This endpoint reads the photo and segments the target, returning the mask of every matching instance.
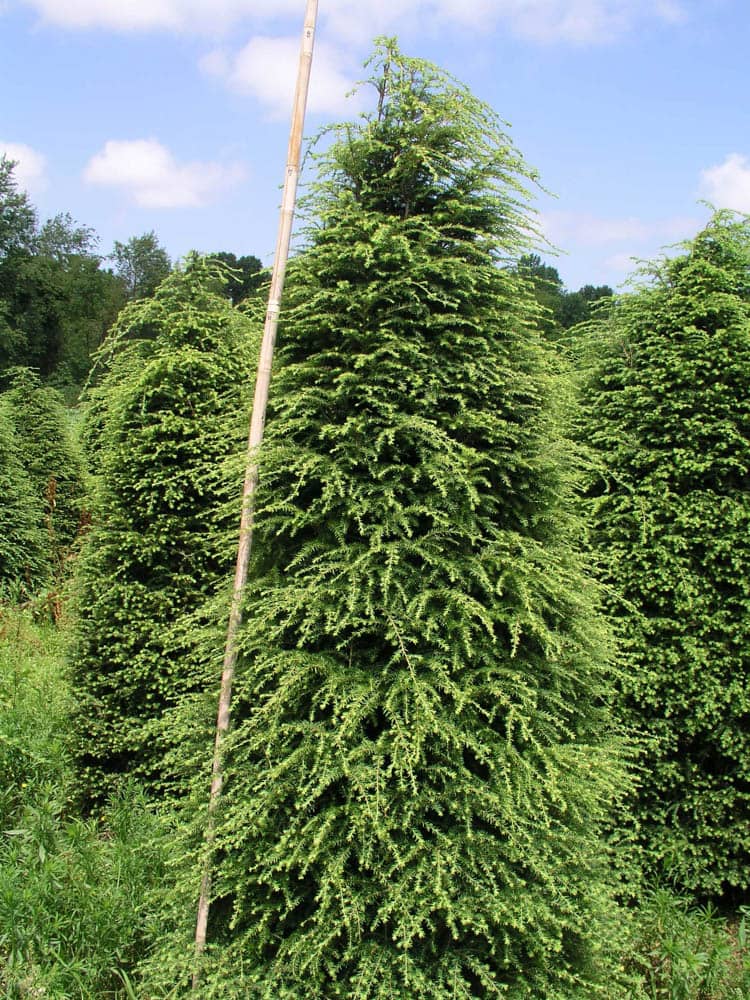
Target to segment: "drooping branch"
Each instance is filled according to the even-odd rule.
[[[278,236],[267,310],[258,366],[248,444],[248,456],[244,486],[237,559],[231,608],[228,624],[217,719],[206,835],[206,858],[202,877],[197,917],[195,941],[196,964],[193,979],[193,988],[197,989],[200,958],[205,949],[210,899],[215,816],[223,786],[222,743],[230,725],[231,697],[237,657],[237,637],[242,617],[242,599],[247,578],[252,542],[256,492],[259,474],[258,455],[262,443],[281,300],[289,252],[300,167],[302,138],[313,53],[318,4],[317,0],[307,0],[301,49],[291,126]]]

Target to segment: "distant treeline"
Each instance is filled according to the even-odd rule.
[[[35,370],[44,381],[63,390],[68,400],[73,400],[87,380],[94,356],[121,309],[128,302],[150,296],[172,269],[172,262],[153,231],[114,244],[110,255],[100,253],[98,236],[90,227],[77,223],[67,212],[41,223],[28,195],[17,186],[13,162],[3,156],[0,160],[0,387],[4,372],[19,365]],[[232,269],[223,292],[235,305],[259,288],[262,266],[257,256],[218,252],[214,256]]]

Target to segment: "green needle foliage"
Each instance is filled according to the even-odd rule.
[[[681,887],[704,895],[749,888],[750,878],[750,500],[750,223],[721,212],[677,257],[654,265],[651,282],[619,299],[607,315],[593,325],[592,335],[598,355],[586,392],[586,436],[600,452],[606,471],[590,502],[593,537],[601,552],[604,579],[612,586],[611,606],[622,636],[625,665],[622,692],[626,719],[643,730],[648,742],[637,812],[637,829],[650,869],[668,873]]]
[[[43,576],[45,543],[45,534],[43,530],[43,509],[41,498],[36,495],[23,464],[14,427],[6,407],[0,405],[0,495],[2,499],[0,506],[0,593],[9,588],[16,589],[20,586],[33,586]]]
[[[8,373],[9,388],[0,396],[0,409],[13,428],[16,454],[32,492],[36,517],[33,530],[37,537],[34,546],[41,544],[43,556],[40,566],[38,557],[22,555],[23,542],[16,556],[27,565],[27,581],[39,583],[41,576],[59,578],[87,519],[87,502],[84,463],[78,446],[71,433],[68,414],[61,396],[56,390],[43,384],[36,373],[27,368],[15,368]],[[15,527],[21,533],[25,532],[23,515]],[[16,489],[26,489],[19,479]]]
[[[373,60],[379,109],[362,120],[336,129],[313,199],[309,246],[291,268],[262,471],[252,578],[248,588],[224,802],[216,833],[216,902],[201,995],[285,1000],[496,997],[555,1000],[618,996],[617,973],[610,955],[609,901],[599,828],[624,776],[605,707],[609,682],[602,628],[573,544],[580,529],[570,510],[571,453],[561,434],[557,394],[566,395],[536,329],[536,307],[525,282],[497,263],[522,253],[529,241],[524,185],[531,176],[490,110],[442,72],[385,42]]]
[[[204,680],[206,666],[191,640],[192,617],[225,581],[233,563],[229,535],[238,520],[236,500],[241,488],[225,467],[228,457],[242,451],[246,421],[246,389],[254,361],[252,324],[221,295],[223,268],[193,256],[185,268],[165,279],[153,298],[140,300],[125,309],[115,331],[115,357],[90,402],[87,436],[97,475],[96,520],[82,564],[80,579],[80,640],[73,666],[74,683],[80,703],[73,737],[85,796],[101,800],[119,774],[133,771],[153,786],[161,785],[164,747],[160,723],[163,712]]]

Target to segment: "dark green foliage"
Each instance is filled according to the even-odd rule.
[[[33,508],[36,513],[33,528],[36,539],[43,537],[43,564],[48,576],[58,576],[87,520],[86,486],[82,458],[70,432],[69,418],[59,394],[53,388],[43,385],[37,374],[28,369],[18,368],[8,373],[9,388],[0,396],[0,409],[13,429],[17,455],[33,496]],[[18,489],[26,489],[20,480]],[[22,530],[23,521],[19,521],[18,528]]]
[[[556,340],[561,336],[560,312],[563,300],[566,295],[562,280],[556,268],[543,262],[538,254],[524,254],[518,264],[518,273],[529,282],[535,298],[542,308],[541,327],[546,337],[551,340]]]
[[[706,895],[750,888],[750,460],[750,225],[720,213],[678,257],[655,264],[651,282],[619,300],[590,330],[597,358],[586,392],[586,438],[598,449],[606,473],[592,491],[589,514],[603,565],[603,577],[612,588],[611,607],[622,637],[624,658],[623,701],[627,720],[643,729],[647,742],[636,826],[649,868],[667,874],[684,888]]]
[[[101,259],[96,252],[96,236],[89,228],[76,225],[70,215],[60,214],[37,229],[36,215],[25,194],[17,192],[10,162],[0,159],[0,371],[17,366],[30,366],[52,383],[67,390],[71,398],[75,398],[86,379],[93,355],[125,300],[124,284],[117,276],[101,268]]]
[[[522,280],[495,265],[525,247],[524,166],[486,106],[430,65],[403,57],[390,42],[376,56],[379,111],[358,124],[341,127],[323,165],[309,247],[291,268],[280,339],[282,347],[263,455],[253,574],[248,590],[224,807],[216,836],[219,865],[204,996],[285,1000],[496,997],[555,1000],[620,996],[599,827],[623,777],[605,706],[608,684],[602,628],[573,546],[579,527],[570,511],[571,452],[561,436],[555,396],[565,391],[533,326],[537,310]]]
[[[42,498],[35,494],[19,453],[15,431],[6,407],[0,405],[0,495],[2,499],[0,506],[0,591],[9,585],[33,585],[42,575],[44,563],[45,535],[43,528],[43,509]]]
[[[538,254],[525,254],[520,258],[517,269],[519,274],[530,281],[534,296],[542,308],[541,327],[548,339],[557,340],[562,338],[566,331],[590,319],[592,314],[592,305],[601,299],[611,297],[614,291],[608,286],[598,286],[586,285],[574,292],[566,290],[556,268],[544,263]]]
[[[213,259],[217,259],[228,267],[228,279],[225,285],[225,292],[229,297],[234,305],[237,305],[259,290],[262,280],[262,263],[257,257],[250,255],[237,258],[235,254],[227,252],[221,252],[210,255]]]
[[[101,269],[99,257],[89,253],[55,256],[31,253],[16,255],[0,269],[0,297],[4,300],[8,324],[12,332],[5,347],[0,342],[0,369],[16,365],[34,367],[45,378],[60,386],[82,386],[91,367],[92,357],[125,300],[121,283],[114,275]]]
[[[164,748],[159,724],[163,711],[203,679],[206,667],[186,636],[185,619],[228,579],[234,555],[225,534],[237,525],[240,485],[226,472],[226,458],[242,452],[246,423],[245,395],[254,356],[248,321],[214,290],[222,272],[218,267],[193,256],[183,271],[172,273],[152,298],[132,304],[122,313],[113,338],[114,357],[107,373],[90,399],[88,437],[98,482],[94,526],[81,571],[81,643],[74,664],[74,680],[80,703],[75,732],[75,747],[86,797],[100,799],[120,773],[135,772],[158,786]],[[155,340],[138,340],[142,328]],[[228,512],[223,505],[235,501]]]
[[[564,292],[561,298],[556,315],[558,321],[563,330],[567,330],[590,319],[592,315],[592,306],[601,300],[612,297],[613,291],[609,285],[595,286],[588,284],[573,292]]]

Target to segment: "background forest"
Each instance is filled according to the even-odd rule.
[[[208,946],[193,996],[276,1000],[505,997],[511,1000],[739,1000],[750,995],[750,791],[748,717],[750,562],[750,221],[721,211],[691,240],[642,268],[624,295],[604,286],[567,290],[541,254],[530,201],[537,180],[490,109],[442,71],[383,41],[368,65],[375,109],[332,129],[304,207],[305,239],[290,266],[269,418],[223,798],[210,843],[216,866]],[[264,306],[263,272],[256,256],[192,254],[173,266],[153,231],[98,255],[96,234],[64,214],[41,224],[8,159],[0,160],[0,980],[6,997],[165,998],[191,994],[194,912],[203,862],[215,708],[238,520],[247,422]]]

